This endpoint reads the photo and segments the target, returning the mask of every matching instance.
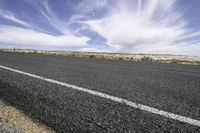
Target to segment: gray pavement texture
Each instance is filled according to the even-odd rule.
[[[123,61],[88,58],[66,57],[60,56],[33,54],[12,53],[0,52],[0,65],[42,76],[48,78],[68,83],[111,95],[129,100],[138,103],[195,119],[200,120],[200,66],[196,65],[188,65],[168,64],[144,62]],[[27,76],[2,69],[0,69],[0,97],[6,101],[20,109],[34,119],[38,120],[60,133],[73,132],[100,132],[104,133],[111,132],[131,133],[142,132],[171,132],[187,132],[196,133],[200,132],[200,127],[194,126],[156,115],[105,99],[82,92],[36,79]]]

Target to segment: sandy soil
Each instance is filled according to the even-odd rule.
[[[14,107],[7,105],[1,98],[0,101],[0,132],[3,133],[54,133],[54,131],[53,131],[47,127],[38,123],[39,122],[33,122],[32,119],[27,116],[22,112],[18,110]]]

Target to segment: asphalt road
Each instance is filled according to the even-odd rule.
[[[200,120],[200,66],[156,63],[98,59],[92,58],[83,58],[33,54],[12,53],[0,52],[0,65],[8,67],[44,77],[75,85],[121,98],[152,107],[198,120]],[[181,122],[134,108],[123,104],[117,103],[107,99],[95,96],[82,92],[27,76],[13,72],[0,68],[0,97],[9,103],[24,111],[29,116],[49,126],[58,132],[62,133],[69,132],[129,132],[131,133],[140,132],[200,132],[200,127]]]

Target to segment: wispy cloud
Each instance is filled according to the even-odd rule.
[[[86,14],[90,13],[90,14],[94,12],[92,11],[99,9],[97,8],[101,8],[107,5],[108,1],[109,0],[82,0],[77,6],[75,10],[77,12],[83,14],[81,15]]]
[[[66,35],[70,35],[73,33],[69,30],[68,23],[67,21],[64,21],[58,18],[55,14],[51,9],[49,6],[49,4],[48,0],[46,0],[38,2],[40,3],[40,5],[36,5],[37,9],[40,8],[40,14],[41,13],[44,17],[44,18],[48,20],[49,24],[59,31],[61,33]],[[39,7],[43,7],[41,8]]]
[[[14,22],[23,26],[29,27],[30,25],[24,21],[19,19],[20,18],[18,18],[11,12],[0,9],[0,17],[2,17],[9,20]]]

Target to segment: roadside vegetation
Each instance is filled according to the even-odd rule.
[[[171,58],[170,63],[175,64],[181,63],[180,62],[180,61],[176,59],[172,59]]]
[[[146,56],[145,56],[141,58],[141,61],[145,61],[152,62],[153,60],[153,58]]]
[[[85,52],[67,51],[51,51],[43,50],[25,49],[18,49],[14,48],[12,49],[0,49],[0,51],[13,52],[25,53],[36,54],[41,54],[54,55],[63,56],[78,57],[97,58],[103,59],[122,60],[142,61],[153,62],[169,63],[174,64],[187,64],[200,65],[200,57],[196,56],[191,56],[175,55],[149,54],[138,54],[120,53],[113,53],[95,52]]]

